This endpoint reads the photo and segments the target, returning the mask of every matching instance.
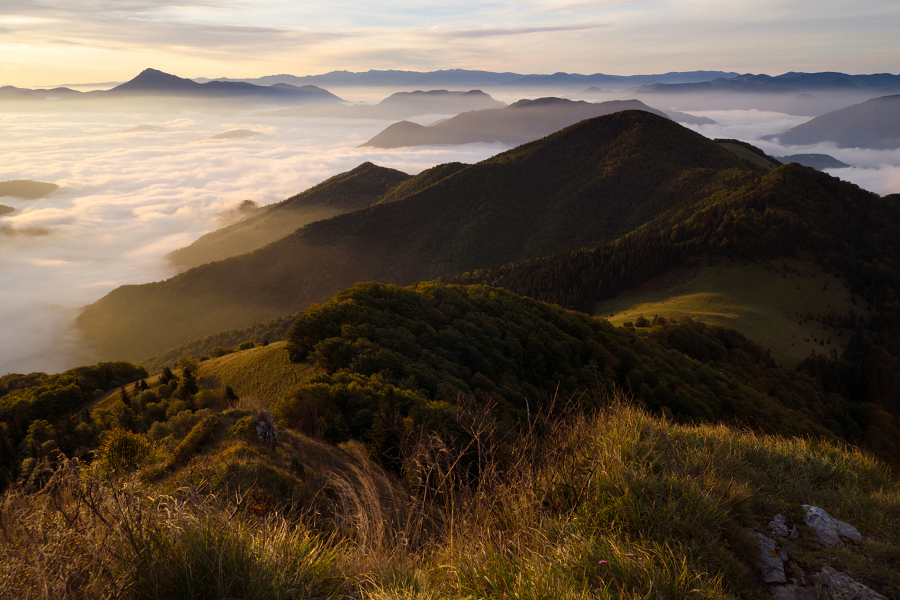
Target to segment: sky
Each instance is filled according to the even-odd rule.
[[[642,74],[703,69],[775,74],[788,71],[897,72],[900,61],[900,4],[895,0],[523,0],[456,1],[342,0],[315,3],[290,0],[1,0],[0,5],[0,84],[30,87],[128,80],[148,66],[187,77],[256,77],[269,74],[309,75],[336,70],[402,69],[422,71],[457,68],[526,73],[577,72],[581,73]]]

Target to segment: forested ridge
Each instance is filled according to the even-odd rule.
[[[641,111],[626,111],[582,122],[550,136],[461,169],[449,168],[450,174],[405,197],[306,225],[292,234],[254,252],[197,267],[163,282],[120,287],[84,310],[77,322],[87,337],[100,345],[105,355],[135,360],[197,337],[295,312],[361,280],[403,284],[609,242],[631,231],[683,200],[671,188],[690,170],[700,168],[741,172],[749,169],[739,159],[719,145],[664,118]],[[439,176],[447,169],[434,168]]]
[[[856,330],[843,357],[811,356],[798,368],[820,378],[826,390],[860,403],[874,402],[892,415],[900,415],[900,376],[898,372],[900,328],[900,241],[895,233],[900,227],[900,210],[895,203],[817,171],[791,163],[767,173],[730,173],[690,172],[681,177],[678,195],[686,201],[612,244],[459,275],[447,280],[456,283],[500,286],[531,297],[586,312],[596,303],[695,258],[712,256],[751,261],[806,254],[823,267],[845,277],[854,293],[867,300],[874,309],[871,318],[851,317]],[[851,319],[848,315],[817,315],[823,319]]]
[[[491,398],[501,422],[520,423],[529,411],[538,412],[553,396],[564,397],[599,386],[609,394],[623,388],[650,410],[687,422],[725,422],[779,434],[823,436],[874,447],[888,456],[900,449],[895,438],[899,432],[872,404],[852,404],[836,394],[828,397],[815,377],[774,365],[763,347],[735,331],[689,321],[678,323],[659,319],[638,331],[612,327],[607,321],[528,299],[497,288],[425,284],[404,288],[380,284],[359,284],[302,313],[287,333],[288,351],[293,361],[311,361],[320,371],[276,406],[290,425],[335,442],[356,438],[375,444],[377,456],[390,451],[385,429],[399,418],[407,420],[407,427],[445,428],[461,397]]]
[[[656,319],[637,328],[615,328],[606,321],[489,286],[422,283],[406,287],[364,282],[280,323],[291,323],[286,336],[288,357],[312,367],[305,379],[282,397],[257,399],[271,409],[279,425],[334,444],[354,439],[367,443],[373,457],[394,469],[399,439],[420,429],[437,432],[456,445],[465,437],[455,420],[470,398],[487,408],[503,433],[538,415],[550,415],[560,410],[597,410],[607,398],[623,392],[648,411],[685,423],[717,422],[779,435],[808,436],[856,444],[893,462],[900,453],[900,432],[893,417],[872,403],[851,400],[826,390],[820,378],[806,372],[778,367],[762,346],[735,331],[694,322]],[[121,362],[78,368],[59,374],[7,375],[0,379],[0,487],[18,478],[39,487],[47,481],[64,455],[91,463],[103,445],[122,435],[142,436],[143,444],[166,443],[174,448],[186,434],[238,398],[225,381],[205,382],[197,378],[199,357],[181,356],[176,362],[182,369],[180,376],[166,366],[152,379],[144,368]],[[205,361],[257,345],[250,340],[200,358]],[[120,386],[119,392],[96,404],[106,391]],[[246,330],[216,341],[231,344]]]

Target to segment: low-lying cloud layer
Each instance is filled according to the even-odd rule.
[[[247,200],[263,205],[281,200],[367,161],[412,173],[448,161],[476,162],[506,149],[498,144],[387,150],[356,148],[384,128],[384,121],[260,117],[254,116],[228,118],[195,114],[165,118],[135,115],[0,115],[0,180],[29,179],[59,184],[61,189],[43,199],[31,201],[3,198],[15,211],[0,218],[0,373],[42,370],[53,372],[86,362],[88,353],[70,327],[79,307],[91,303],[117,286],[160,280],[173,274],[164,256],[240,215],[235,207],[252,210]],[[802,153],[827,153],[855,168],[833,170],[829,173],[881,194],[900,192],[900,151],[840,149],[828,144],[798,147],[760,141],[762,136],[787,130],[807,118],[755,111],[719,111],[696,113],[714,119],[718,124],[691,127],[710,138],[735,138],[749,141],[775,156]],[[263,133],[252,138],[211,140],[205,138],[237,128]],[[426,125],[439,117],[428,114],[415,120]],[[145,125],[162,128],[127,131]]]
[[[221,216],[248,199],[263,205],[282,200],[367,160],[412,173],[448,160],[475,162],[504,149],[497,145],[479,145],[456,148],[374,151],[355,148],[383,128],[383,121],[350,121],[254,117],[228,118],[198,114],[166,118],[126,115],[0,115],[0,180],[29,179],[60,184],[61,190],[39,201],[3,200],[17,211],[0,217],[0,359],[0,373],[38,370],[57,371],[79,363],[78,342],[66,333],[67,344],[55,343],[75,314],[71,310],[92,302],[117,286],[159,280],[172,274],[164,257],[168,252],[186,245],[204,233],[221,225]],[[243,139],[203,140],[221,132],[245,128],[265,134]],[[125,132],[141,125],[160,126],[163,130]]]
[[[719,111],[693,112],[698,115],[706,116],[716,121],[716,125],[688,126],[710,138],[728,138],[739,139],[753,144],[772,156],[785,156],[795,154],[828,154],[852,167],[826,170],[829,174],[879,194],[884,195],[900,192],[900,150],[877,150],[861,148],[839,148],[835,143],[826,143],[798,146],[783,145],[775,141],[761,140],[764,136],[780,133],[809,120],[809,118],[762,111]]]

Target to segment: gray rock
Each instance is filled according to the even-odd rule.
[[[853,579],[847,574],[826,566],[815,576],[817,585],[818,597],[822,600],[887,600],[887,598]]]
[[[801,505],[806,511],[805,523],[812,528],[818,541],[824,545],[829,546],[835,546],[844,545],[840,538],[843,537],[853,540],[858,541],[862,539],[860,532],[850,525],[832,517],[823,509],[819,507],[808,505]]]
[[[768,524],[770,530],[777,536],[785,538],[796,539],[798,536],[796,529],[788,525],[786,517],[782,514],[777,514]]]
[[[261,416],[256,427],[256,432],[258,436],[270,449],[274,450],[277,442],[277,433],[271,413],[266,409]]]
[[[760,545],[760,553],[757,559],[756,563],[762,572],[763,581],[767,583],[787,583],[787,580],[784,569],[784,563],[787,559],[786,553],[778,548],[776,542],[770,538],[758,532],[753,531],[754,535],[759,539]]]
[[[815,587],[796,584],[790,584],[786,585],[781,585],[773,586],[770,590],[771,594],[780,600],[819,600],[817,591]]]

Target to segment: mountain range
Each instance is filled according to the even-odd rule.
[[[651,98],[682,110],[767,110],[805,116],[816,116],[864,100],[900,91],[900,75],[885,74],[865,75],[849,75],[841,73],[790,73],[777,76],[748,74],[702,82],[684,83],[657,83],[644,85],[628,90],[629,94]]]
[[[664,74],[623,76],[602,74],[585,75],[564,73],[546,74],[520,74],[508,72],[499,73],[486,71],[452,69],[427,72],[392,70],[372,70],[364,72],[336,71],[318,75],[300,76],[284,74],[244,79],[215,78],[197,78],[198,82],[221,81],[254,83],[258,85],[271,85],[277,83],[309,84],[333,87],[392,87],[399,86],[422,87],[474,87],[493,86],[526,88],[533,87],[582,87],[593,84],[600,84],[619,89],[653,83],[678,83],[701,82],[738,75],[734,73],[718,71],[669,72]]]
[[[397,92],[374,105],[353,104],[349,105],[332,103],[285,109],[263,113],[267,116],[306,117],[326,117],[393,120],[428,114],[456,114],[468,111],[504,107],[504,103],[496,100],[480,90],[461,91],[435,90],[424,91],[419,90],[411,92]]]
[[[583,120],[624,110],[642,110],[663,116],[667,115],[636,100],[616,100],[598,103],[592,103],[550,97],[534,100],[521,100],[503,108],[467,112],[429,126],[425,126],[406,121],[393,124],[362,145],[366,147],[389,148],[424,145],[446,145],[476,143],[502,143],[510,145],[522,144],[545,136],[558,130]],[[679,118],[694,118],[678,112]]]
[[[100,90],[81,92],[67,88],[57,88],[49,90],[31,90],[8,86],[0,88],[0,109],[57,110],[151,110],[201,108],[220,109],[238,104],[255,103],[297,105],[334,102],[340,102],[340,98],[321,88],[312,85],[296,86],[284,83],[262,86],[241,82],[217,82],[200,83],[153,69],[145,69],[136,77],[109,90]]]
[[[413,177],[368,163],[218,233],[184,252],[186,266],[219,257],[162,282],[118,288],[83,311],[77,324],[102,355],[135,358],[165,351],[191,339],[249,325],[263,339],[284,334],[284,318],[361,280],[405,284],[437,278],[460,284],[487,284],[584,312],[599,311],[625,327],[642,326],[643,314],[721,322],[766,345],[777,362],[796,366],[840,396],[899,415],[900,372],[896,371],[892,338],[900,252],[895,232],[900,226],[900,208],[897,203],[798,164],[785,164],[738,140],[710,140],[654,113],[630,110],[589,119],[474,165],[444,164]],[[284,214],[299,222],[332,202],[339,215],[311,222],[275,240],[293,225],[269,234],[264,232]],[[676,294],[662,297],[640,291],[619,295],[644,283]],[[730,273],[739,284],[730,289],[715,285]],[[255,250],[231,257],[231,245]],[[277,317],[273,330],[262,322]]]
[[[768,136],[763,139],[772,139],[777,138],[780,143],[790,145],[807,145],[828,142],[834,143],[841,147],[869,148],[882,150],[900,148],[900,94],[876,98],[822,115],[780,134]]]

